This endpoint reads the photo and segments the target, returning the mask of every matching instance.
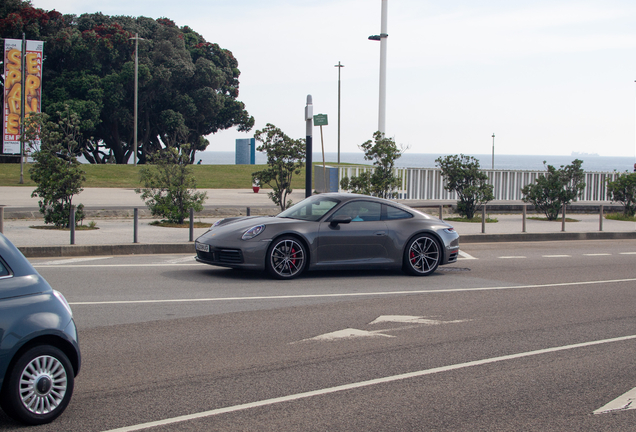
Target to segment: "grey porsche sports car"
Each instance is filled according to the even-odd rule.
[[[407,274],[421,276],[432,274],[438,266],[456,262],[459,250],[459,236],[452,226],[436,218],[395,202],[370,196],[345,193],[326,193],[309,197],[274,217],[255,216],[226,218],[218,221],[195,242],[198,261],[206,264],[241,269],[266,270],[273,277],[279,279],[293,279],[306,270],[335,269],[383,269],[402,268]]]

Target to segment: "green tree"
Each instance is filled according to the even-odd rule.
[[[30,3],[10,0],[10,5],[0,9],[0,33],[4,37],[21,38],[23,31],[29,39],[37,39],[46,41],[43,74],[46,90],[43,94],[42,110],[53,118],[66,104],[81,118],[77,152],[92,163],[104,163],[113,158],[117,163],[127,163],[134,154],[134,64],[135,34],[139,34],[139,82],[138,161],[145,164],[149,155],[165,147],[188,148],[190,161],[194,161],[196,151],[204,151],[209,143],[204,136],[236,126],[240,131],[250,131],[255,121],[247,112],[243,103],[238,101],[239,75],[238,62],[230,51],[207,41],[188,26],[180,27],[166,17],[156,20],[144,17],[110,16],[98,13],[75,16],[33,8]]]
[[[488,179],[487,175],[480,170],[479,161],[474,157],[461,154],[459,155],[450,155],[436,159],[436,163],[440,168],[445,181],[444,188],[449,191],[455,191],[458,197],[458,211],[460,215],[464,216],[468,219],[472,219],[478,206],[486,203],[494,198],[493,191],[493,185],[487,183]]]
[[[135,192],[140,194],[153,215],[163,217],[168,221],[179,224],[183,224],[186,217],[188,217],[190,208],[200,212],[207,197],[207,192],[195,192],[196,186],[196,179],[193,173],[187,148],[182,148],[180,152],[177,148],[167,148],[151,156],[151,164],[145,166],[140,169],[140,180],[144,187],[135,189]]]
[[[31,179],[38,184],[31,197],[39,197],[39,211],[43,214],[45,223],[53,224],[57,227],[70,227],[70,214],[73,198],[83,190],[82,185],[85,180],[85,174],[74,154],[77,146],[80,133],[79,118],[74,112],[68,110],[63,113],[58,113],[59,121],[52,122],[46,114],[38,114],[29,116],[28,137],[32,139],[38,127],[41,141],[40,147],[32,153],[34,162],[29,171]],[[84,219],[83,205],[79,204],[76,209],[75,216],[75,224]]]
[[[624,206],[624,212],[625,216],[634,216],[636,213],[636,173],[624,173],[613,181],[608,180],[607,185],[608,194],[611,200],[617,202],[621,202]]]
[[[546,174],[540,174],[535,183],[527,185],[521,190],[524,195],[523,201],[531,203],[545,214],[548,220],[556,220],[562,208],[571,202],[576,200],[578,196],[585,187],[584,178],[584,172],[580,165],[584,162],[576,158],[571,165],[561,166],[558,170],[554,166],[548,165]]]
[[[282,132],[282,130],[268,123],[265,128],[255,132],[255,139],[263,144],[256,149],[267,154],[267,168],[252,174],[253,182],[271,187],[273,191],[268,193],[270,199],[283,210],[292,205],[292,201],[286,199],[292,192],[291,182],[294,174],[299,174],[304,166],[306,151],[304,139],[293,139]]]
[[[382,132],[378,131],[374,133],[374,139],[367,141],[359,146],[365,153],[365,160],[373,161],[374,171],[366,171],[355,177],[350,178],[346,177],[341,180],[341,188],[357,193],[372,195],[384,198],[395,198],[397,195],[396,189],[400,186],[400,180],[395,174],[395,161],[400,158],[404,150],[398,148],[393,138],[387,138]]]

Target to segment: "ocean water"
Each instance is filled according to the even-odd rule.
[[[545,170],[544,161],[549,165],[557,167],[570,164],[577,158],[583,161],[582,168],[587,172],[622,172],[626,171],[633,172],[636,160],[632,157],[613,157],[589,155],[565,156],[519,155],[495,155],[493,168],[503,170],[525,170],[540,171]],[[436,168],[436,158],[446,155],[436,154],[412,153],[405,152],[396,162],[397,167],[418,168]],[[220,164],[227,165],[235,163],[235,152],[220,152],[206,151],[197,153],[196,161],[201,160],[203,164]],[[365,160],[362,152],[340,153],[340,164],[368,164],[371,162]],[[471,155],[479,160],[481,168],[486,169],[492,168],[492,155]],[[326,164],[336,164],[338,159],[336,152],[326,152],[325,157]],[[256,164],[266,164],[266,155],[257,151],[256,156]],[[322,162],[322,153],[313,153],[313,162]]]

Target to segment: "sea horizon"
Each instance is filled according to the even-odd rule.
[[[494,155],[494,169],[503,170],[518,170],[541,171],[545,170],[544,161],[549,165],[557,167],[570,164],[577,158],[583,161],[582,168],[587,172],[632,172],[636,161],[634,157],[616,156],[599,156],[595,154],[578,154],[570,155]],[[436,168],[435,160],[440,157],[447,156],[443,154],[413,153],[406,152],[396,162],[396,166],[403,168]],[[196,161],[201,160],[201,164],[209,164],[228,165],[235,164],[235,151],[224,152],[218,151],[205,151],[196,153]],[[340,152],[340,164],[370,164],[371,162],[365,160],[363,152]],[[489,169],[493,168],[492,154],[466,154],[478,158],[481,169]],[[325,152],[325,163],[333,165],[338,162],[338,152]],[[257,152],[255,156],[255,162],[259,165],[266,164],[267,160],[265,154]],[[312,153],[312,163],[323,163],[322,153]]]

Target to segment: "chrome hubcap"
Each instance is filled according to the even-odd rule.
[[[283,240],[274,247],[271,254],[271,261],[272,267],[277,274],[284,277],[289,277],[295,275],[302,269],[304,261],[304,252],[300,244],[293,240]]]
[[[67,387],[67,374],[65,368],[59,360],[50,356],[41,356],[34,359],[26,366],[21,375],[20,380],[20,394],[21,400],[25,408],[32,413],[37,414],[46,414],[55,410],[63,400]]]
[[[412,268],[421,273],[427,273],[434,269],[438,262],[439,258],[439,252],[437,244],[435,241],[427,237],[422,237],[413,242],[409,251],[409,260]]]

